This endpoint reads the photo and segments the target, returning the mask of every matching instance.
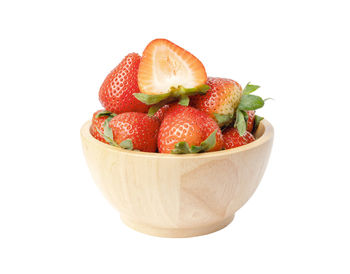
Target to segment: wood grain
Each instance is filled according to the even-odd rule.
[[[183,155],[177,155],[128,151],[105,144],[93,138],[89,132],[90,122],[86,122],[81,129],[81,137],[86,160],[94,180],[103,194],[120,213],[123,221],[132,228],[141,232],[157,236],[168,237],[187,237],[207,234],[218,230],[229,224],[232,220],[236,211],[244,205],[255,191],[263,175],[267,165],[273,141],[273,128],[268,121],[262,120],[256,134],[257,140],[245,146],[229,150],[199,154]]]

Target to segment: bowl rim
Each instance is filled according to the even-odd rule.
[[[274,130],[272,125],[264,118],[259,125],[258,131],[263,129],[262,135],[257,139],[253,142],[236,148],[212,152],[193,154],[170,154],[150,152],[132,151],[112,146],[108,144],[102,142],[96,139],[91,135],[90,131],[91,121],[89,120],[82,125],[80,132],[81,138],[86,140],[91,143],[101,146],[102,149],[113,151],[116,153],[122,153],[127,154],[131,156],[137,156],[149,158],[156,158],[185,159],[203,158],[207,158],[223,156],[231,155],[245,151],[251,150],[264,144],[272,139],[274,135]]]

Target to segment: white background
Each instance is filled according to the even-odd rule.
[[[350,71],[349,12],[348,1],[175,1],[1,1],[0,8],[0,161],[0,273],[278,273],[350,273],[350,230],[349,129]],[[122,224],[117,213],[101,195],[92,180],[82,154],[79,132],[81,126],[100,106],[98,99],[98,90],[105,76],[129,52],[141,52],[148,42],[159,37],[166,38],[186,48],[203,62],[209,75],[233,78],[243,85],[249,81],[262,86],[260,93],[263,97],[274,97],[258,114],[267,118],[275,127],[275,142],[268,168],[256,194],[237,214],[232,224],[223,230],[207,236],[187,239],[162,239],[134,232]]]

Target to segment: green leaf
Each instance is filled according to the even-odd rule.
[[[167,98],[171,95],[171,93],[167,93],[156,95],[150,95],[142,93],[134,93],[133,95],[140,101],[148,105],[152,105],[158,103],[163,100]]]
[[[241,97],[238,109],[243,110],[255,110],[260,108],[264,106],[264,101],[261,97],[254,95],[253,95],[247,94],[249,95],[244,95]]]
[[[186,154],[191,153],[190,150],[189,146],[187,142],[180,142],[176,144],[174,149],[170,152],[173,154]]]
[[[176,101],[176,98],[170,98],[170,97],[156,104],[151,106],[148,111],[148,115],[151,116],[153,116],[159,109],[167,104],[172,103],[170,102]]]
[[[95,118],[99,118],[103,116],[108,116],[112,113],[106,110],[103,110],[101,111],[100,112],[96,114]]]
[[[106,119],[103,126],[104,130],[104,136],[105,136],[110,139],[113,140],[113,132],[111,128],[109,127],[109,123],[112,118],[113,117],[110,117]]]
[[[247,112],[245,111],[240,111],[243,113],[245,121],[248,121],[248,117],[249,119]]]
[[[106,136],[97,128],[96,129],[100,135],[104,138],[107,143],[112,144],[113,140],[110,139]]]
[[[178,97],[182,95],[186,95],[190,96],[200,94],[205,94],[210,88],[210,86],[205,84],[192,88],[184,88],[183,86],[171,87],[169,90],[169,91],[173,96]]]
[[[236,119],[234,127],[237,128],[238,131],[241,137],[242,136],[245,134],[246,130],[246,121],[245,121],[243,112],[241,110],[237,109],[236,114]]]
[[[232,114],[222,114],[214,113],[215,118],[217,122],[220,127],[227,125],[233,121],[234,115]]]
[[[202,147],[200,146],[192,146],[190,149],[190,153],[194,154],[197,153],[202,152]]]
[[[215,147],[216,143],[216,136],[217,130],[215,130],[209,135],[207,139],[202,142],[200,146],[201,147],[201,151],[205,152],[208,151],[214,147]]]
[[[216,136],[217,130],[214,130],[208,137],[208,138],[201,143],[200,146],[193,146],[190,148],[188,143],[183,141],[176,144],[174,149],[170,152],[173,154],[191,154],[209,151],[210,150],[216,145]]]
[[[196,89],[195,93],[196,91],[196,95],[197,93],[204,94],[210,89],[210,86],[205,84],[202,85],[195,88]],[[186,94],[190,96],[191,94],[190,95],[191,91],[190,93],[188,89],[188,92]],[[193,93],[192,95],[194,95]]]
[[[133,144],[131,139],[127,139],[123,141],[118,145],[121,147],[128,150],[133,150]]]
[[[177,103],[183,106],[188,106],[190,101],[189,96],[185,95],[182,95],[180,98],[179,102]]]
[[[193,88],[184,88],[183,86],[171,87],[167,93],[165,93],[157,95],[150,95],[142,93],[134,93],[133,95],[140,101],[148,105],[153,105],[158,103],[169,98],[173,98],[172,102],[174,98],[180,98],[180,101],[182,105],[189,104],[186,102],[190,100],[186,98],[186,96],[190,96],[198,94],[205,94],[210,88],[210,86],[204,84]]]
[[[116,116],[116,114],[106,110],[103,110],[98,113],[96,113],[98,114],[94,117],[99,118],[103,116],[112,116],[112,117]]]
[[[216,145],[216,136],[217,130],[214,130],[208,137],[208,138],[201,143],[200,146],[191,146],[191,148],[190,148],[188,143],[186,142],[180,142],[175,145],[175,149],[172,150],[171,153],[176,154],[191,154],[209,151],[210,150]]]
[[[97,129],[100,134],[102,135],[106,142],[107,142],[111,145],[118,147],[125,148],[123,149],[133,150],[133,144],[131,139],[127,139],[123,141],[118,145],[114,140],[113,131],[111,127],[109,125],[110,120],[114,117],[112,115],[105,120],[103,127],[104,128],[104,132],[103,135],[101,131]]]
[[[249,81],[243,90],[243,94],[249,94],[255,91],[259,88],[261,87],[257,85],[251,85]]]
[[[264,119],[263,117],[256,115],[255,116],[254,125],[254,129],[255,131],[258,127],[260,123],[260,121]]]
[[[151,106],[148,111],[148,116],[150,116],[150,117],[154,115],[162,106],[163,105],[158,104],[154,104],[156,105]]]
[[[105,121],[103,126],[104,130],[104,134],[101,134],[100,130],[99,132],[109,144],[114,146],[118,146],[118,144],[114,141],[113,132],[111,128],[110,129],[109,124],[110,120],[114,117],[110,116]]]

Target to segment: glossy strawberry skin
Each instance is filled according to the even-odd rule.
[[[166,113],[169,110],[170,106],[171,105],[165,105],[159,109],[154,115],[154,117],[159,118],[157,119],[161,122],[163,120]]]
[[[198,115],[198,122],[201,126],[203,137],[204,140],[209,137],[209,136],[213,131],[217,130],[216,137],[216,142],[215,146],[208,152],[214,151],[218,151],[222,149],[224,144],[223,137],[223,135],[220,129],[220,128],[215,120],[207,114],[199,110]]]
[[[251,110],[247,111],[248,118],[247,123],[247,127],[246,129],[247,131],[252,133],[254,126],[255,116],[255,112],[254,110]]]
[[[198,146],[202,141],[202,132],[200,126],[195,118],[192,110],[188,108],[178,105],[174,105],[167,111],[163,120],[160,127],[158,137],[158,151],[161,153],[170,153],[174,149],[176,144],[182,141],[187,142],[191,146],[193,145]]]
[[[93,114],[91,127],[90,128],[90,132],[93,137],[102,142],[107,143],[103,137],[98,131],[99,131],[103,134],[104,133],[104,129],[103,127],[105,120],[109,117],[107,116],[102,116],[98,118],[96,118],[96,115],[103,110],[98,110]]]
[[[149,107],[135,98],[133,93],[139,93],[139,90],[137,80],[138,70],[141,58],[138,54],[134,53],[130,53],[123,59],[119,65],[110,72],[106,78],[101,86],[99,93],[99,98],[101,103],[108,111],[119,114],[125,112],[147,112]]]
[[[242,94],[242,87],[235,81],[230,79],[214,77],[208,77],[206,84],[210,86],[210,88],[205,95],[199,95],[193,96],[192,95],[190,105],[200,110],[205,112],[215,119],[214,114],[229,115],[233,115],[235,110],[237,107]]]
[[[119,145],[123,140],[131,139],[134,149],[146,152],[156,152],[157,148],[157,137],[159,129],[160,123],[158,119],[154,117],[149,117],[146,113],[132,112],[126,112],[116,116],[110,121],[109,126],[112,128],[114,140]]]
[[[175,104],[169,108],[161,124],[158,136],[158,149],[160,153],[171,153],[177,143],[183,141],[188,143],[190,147],[193,146],[198,146],[215,130],[217,130],[216,140],[217,139],[215,147],[209,151],[221,150],[223,145],[223,139],[221,131],[216,122],[206,114],[196,109]]]
[[[237,129],[235,128],[229,128],[223,132],[224,145],[225,149],[229,149],[234,148],[245,145],[254,141],[255,139],[253,135],[249,132],[248,131],[242,136],[240,136]]]

